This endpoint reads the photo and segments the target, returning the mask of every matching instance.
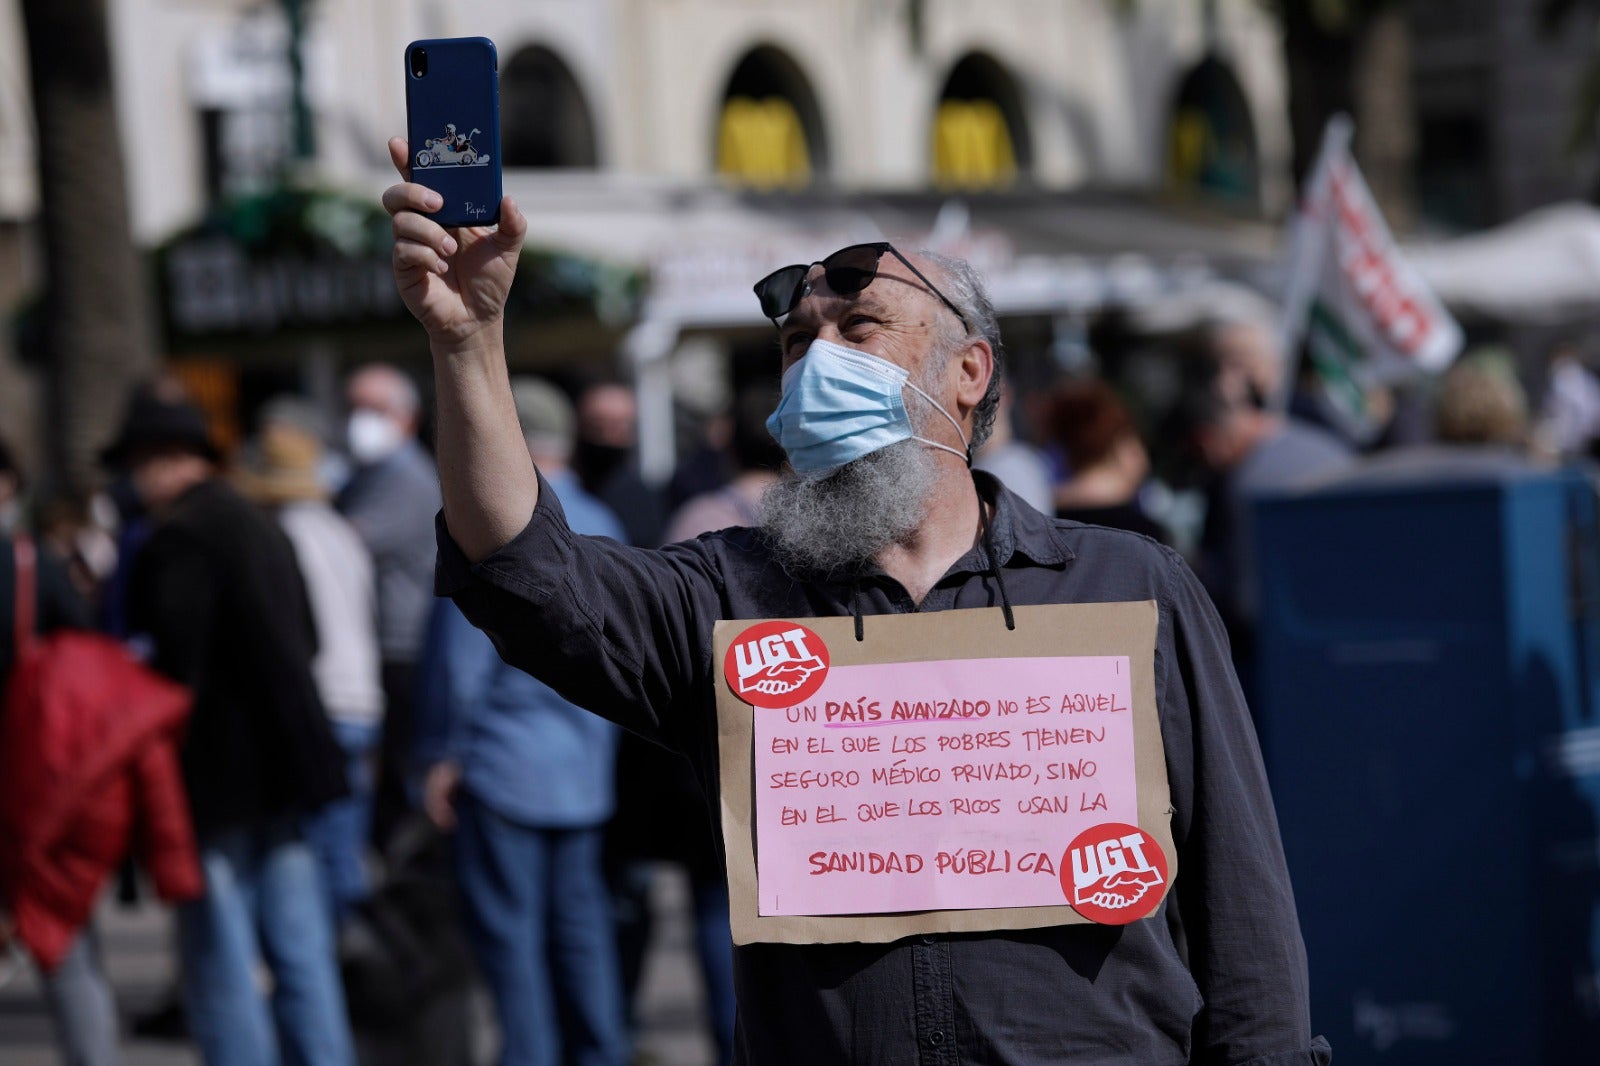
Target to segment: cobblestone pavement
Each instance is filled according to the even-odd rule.
[[[674,871],[661,869],[654,887],[657,917],[656,936],[646,963],[640,1002],[641,1033],[635,1062],[642,1066],[709,1066],[715,1058],[704,1025],[702,991],[691,953],[687,883]],[[160,908],[148,905],[130,909],[108,904],[98,922],[106,964],[117,995],[119,1009],[124,1025],[123,1066],[199,1066],[199,1058],[187,1044],[134,1039],[126,1034],[129,1019],[160,1004],[172,981],[173,963],[168,919]],[[0,1062],[7,1066],[56,1066],[60,1061],[55,1051],[49,1018],[32,972],[22,972],[0,989]]]

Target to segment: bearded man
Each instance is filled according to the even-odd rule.
[[[844,249],[817,264],[782,268],[756,286],[764,311],[779,326],[785,389],[770,424],[792,467],[766,497],[759,529],[730,529],[652,551],[573,534],[553,493],[528,460],[507,381],[501,315],[527,222],[508,197],[498,227],[445,231],[423,214],[443,206],[438,193],[405,181],[384,193],[396,237],[394,262],[401,295],[429,334],[436,368],[442,509],[439,584],[509,659],[581,705],[685,753],[716,811],[720,805],[713,626],[718,620],[850,616],[871,629],[873,616],[1019,605],[1153,601],[1159,606],[1155,683],[1180,872],[1159,911],[1127,926],[1073,924],[1028,930],[918,936],[885,943],[747,943],[736,948],[737,1062],[774,1066],[790,1063],[1243,1064],[1327,1064],[1332,1053],[1310,1033],[1305,956],[1261,760],[1214,610],[1178,556],[1139,536],[1046,518],[968,464],[972,447],[987,435],[998,399],[1000,340],[993,309],[976,275],[965,263],[877,244]],[[397,138],[389,149],[404,178],[408,146]]]

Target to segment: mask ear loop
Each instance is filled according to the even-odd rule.
[[[1000,566],[993,547],[992,528],[984,501],[978,493],[981,526],[985,552],[990,564],[990,570],[995,580],[1001,600],[1003,613],[1008,631],[1015,631],[1016,625],[1014,613]]]
[[[915,392],[951,423],[963,445],[965,451],[961,451],[917,435],[912,438],[928,446],[943,450],[959,457],[970,467],[971,463],[971,445],[959,422],[937,401],[914,383],[908,380],[903,384]]]

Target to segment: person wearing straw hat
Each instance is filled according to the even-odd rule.
[[[384,711],[377,633],[374,568],[371,555],[354,526],[330,505],[328,490],[319,477],[325,450],[315,427],[317,414],[306,402],[286,397],[267,404],[254,454],[241,470],[237,481],[245,494],[270,509],[291,542],[304,579],[318,634],[318,649],[311,668],[335,737],[345,756],[350,796],[332,803],[307,822],[307,834],[321,862],[337,923],[342,925],[352,908],[369,897],[371,889],[364,858],[369,834],[374,774],[373,760]]]

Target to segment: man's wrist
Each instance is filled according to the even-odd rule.
[[[454,363],[478,361],[503,362],[505,349],[502,321],[498,319],[470,331],[457,333],[453,332],[430,336],[430,346],[435,359]]]

